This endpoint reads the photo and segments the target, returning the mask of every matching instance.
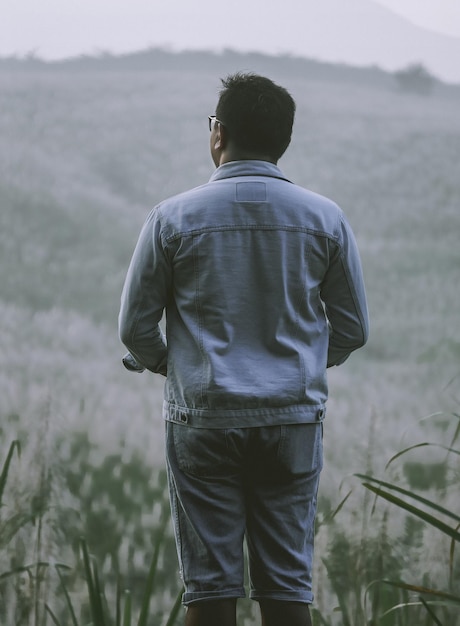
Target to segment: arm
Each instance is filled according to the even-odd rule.
[[[121,298],[121,307],[119,315],[119,332],[121,341],[128,349],[137,364],[156,373],[167,375],[167,349],[165,339],[159,325],[167,301],[171,283],[171,269],[161,241],[158,211],[154,209],[149,215],[141,231],[128,271]],[[125,359],[132,363],[127,355]]]
[[[347,359],[351,352],[359,348],[365,344],[368,338],[369,326],[367,305],[361,263],[354,235],[342,214],[339,225],[339,235],[336,249],[332,251],[329,267],[321,288],[321,297],[325,305],[326,314],[330,324],[330,333],[327,366],[340,365]]]

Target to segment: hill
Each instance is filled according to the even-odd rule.
[[[342,61],[350,65],[378,66],[394,72],[411,63],[423,63],[431,73],[448,82],[460,83],[460,71],[456,59],[460,58],[460,38],[445,36],[419,27],[373,0],[286,0],[282,3],[258,1],[234,0],[230,8],[222,5],[210,7],[208,0],[196,0],[192,3],[176,0],[167,3],[151,2],[119,3],[117,7],[104,1],[90,4],[68,3],[64,12],[51,4],[41,5],[39,20],[26,19],[27,11],[23,0],[17,0],[3,12],[3,31],[0,43],[0,54],[35,49],[47,59],[61,58],[101,49],[119,53],[149,46],[173,46],[177,49],[193,50],[234,48],[268,54],[290,54],[332,62]],[[439,13],[443,10],[439,2]]]

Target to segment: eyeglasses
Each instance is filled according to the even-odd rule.
[[[209,129],[210,133],[213,129],[215,124],[217,123],[222,125],[222,123],[220,120],[219,121],[215,115],[209,115],[208,117]]]

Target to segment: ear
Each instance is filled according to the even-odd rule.
[[[228,136],[227,129],[222,124],[218,123],[216,127],[215,137],[214,142],[214,149],[221,151],[225,149],[227,145],[228,141]]]

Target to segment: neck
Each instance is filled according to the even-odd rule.
[[[260,154],[256,153],[237,150],[228,149],[223,151],[220,156],[218,164],[219,166],[231,161],[250,160],[257,160],[266,161],[276,165],[278,160],[274,160],[271,156],[264,154]]]

